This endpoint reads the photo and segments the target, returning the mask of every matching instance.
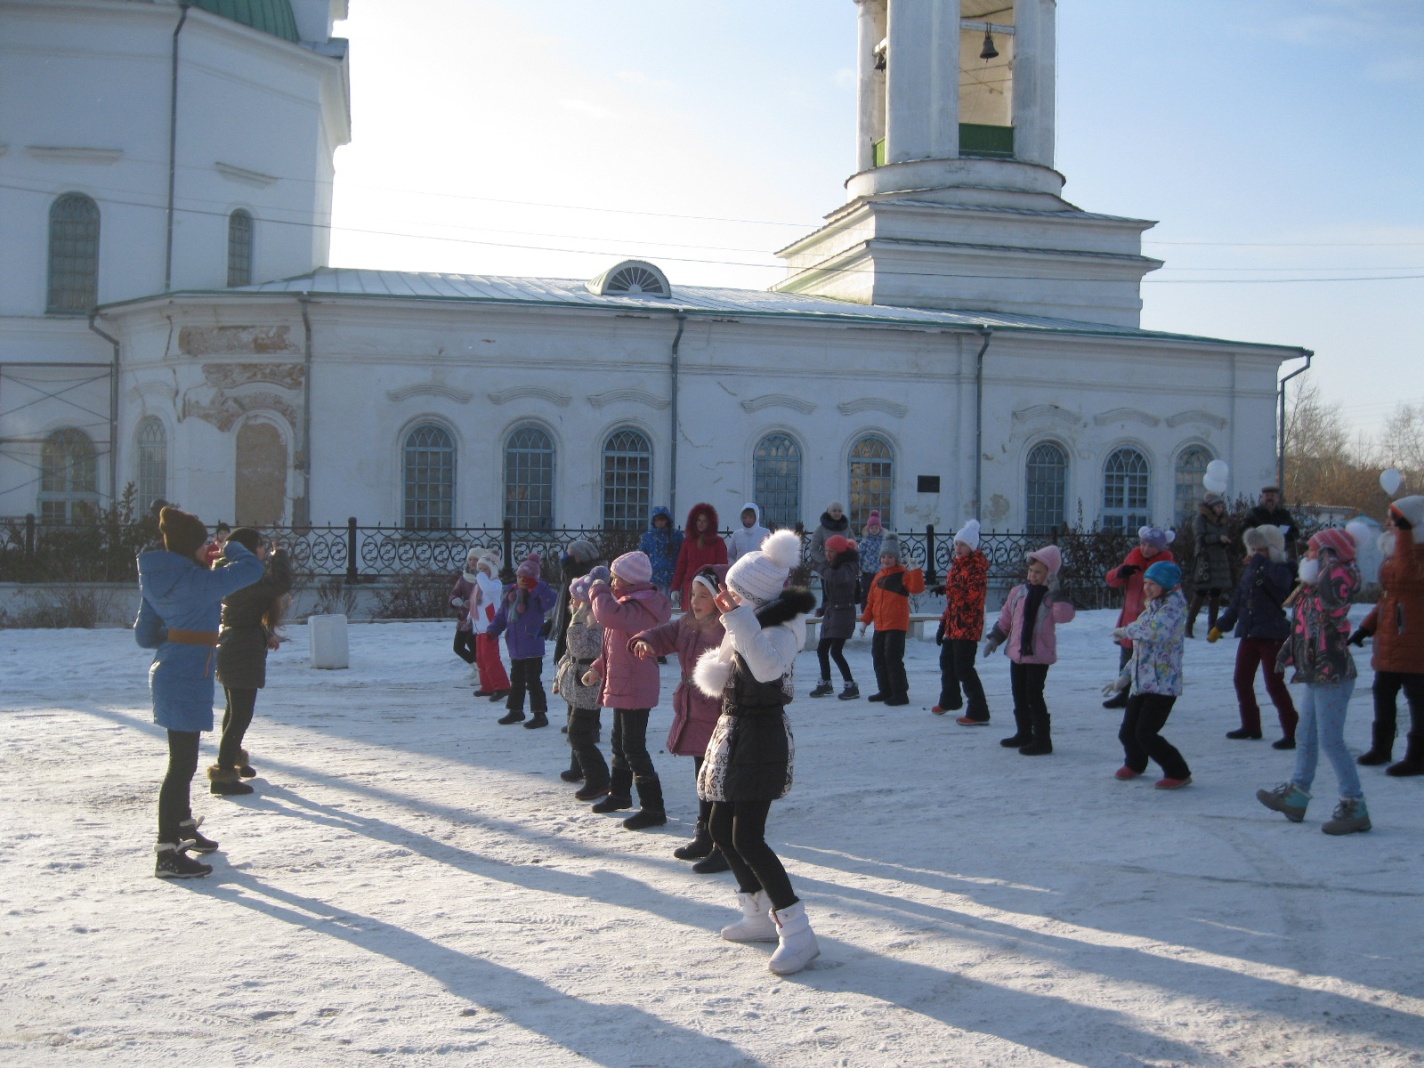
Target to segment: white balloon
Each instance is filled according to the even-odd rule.
[[[1212,493],[1219,494],[1225,493],[1227,487],[1227,483],[1225,479],[1217,479],[1208,475],[1203,477],[1203,485],[1205,489]]]
[[[1207,465],[1206,474],[1214,479],[1225,482],[1229,475],[1229,466],[1225,461],[1217,459],[1212,461]]]
[[[1381,474],[1379,481],[1382,488],[1387,495],[1392,496],[1396,493],[1403,481],[1403,476],[1397,469],[1392,468],[1384,470]]]

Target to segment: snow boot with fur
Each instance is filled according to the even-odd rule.
[[[242,782],[237,768],[226,768],[214,763],[207,770],[207,775],[210,781],[210,792],[215,795],[226,796],[246,795],[254,792],[254,787]]]
[[[812,698],[819,698],[829,696],[834,692],[833,684],[829,678],[821,678],[816,687],[809,692],[808,696]]]
[[[156,844],[155,849],[157,856],[155,874],[157,878],[179,879],[200,878],[208,875],[213,871],[212,866],[195,860],[189,857],[182,842],[161,842]]]
[[[241,778],[251,778],[256,777],[257,773],[254,767],[251,765],[248,751],[240,748],[237,769],[238,773]]]
[[[738,892],[736,896],[742,915],[739,920],[721,929],[721,935],[725,940],[742,943],[779,941],[778,928],[771,915],[770,903],[765,891],[759,890],[754,893]]]
[[[860,692],[857,684],[852,680],[845,683],[844,688],[838,696],[838,700],[851,700],[860,698]]]
[[[767,965],[774,974],[789,975],[801,971],[819,954],[819,948],[814,934],[805,915],[804,902],[798,901],[785,909],[772,911],[771,915],[777,928],[779,944]]]

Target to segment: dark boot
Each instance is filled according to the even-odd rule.
[[[635,782],[640,802],[640,810],[623,822],[624,829],[639,830],[666,824],[667,820],[660,780],[655,776],[640,778]]]
[[[1030,756],[1051,754],[1053,750],[1050,732],[1050,716],[1046,714],[1039,714],[1034,716],[1032,740],[1019,748],[1020,754]]]
[[[1386,770],[1387,775],[1395,777],[1406,777],[1424,775],[1424,739],[1412,731],[1407,737],[1407,746],[1404,758],[1398,763],[1390,765]]]
[[[709,856],[715,849],[708,823],[711,807],[711,802],[700,800],[694,838],[688,843],[674,850],[673,854],[677,859],[688,860],[701,860]]]
[[[502,725],[509,725],[523,721],[525,716],[522,710],[509,709],[505,716],[499,718],[496,722]]]
[[[255,769],[251,766],[248,751],[240,748],[237,768],[240,778],[251,778],[256,777],[257,773]]]
[[[549,721],[545,712],[536,710],[533,714],[532,719],[524,724],[524,729],[537,729],[547,726]]]
[[[208,853],[216,851],[219,847],[219,843],[204,836],[199,830],[203,817],[191,817],[179,823],[180,837],[182,847],[193,852],[202,853]]]
[[[1205,598],[1202,594],[1193,595],[1188,611],[1188,616],[1184,635],[1188,638],[1194,638],[1194,627],[1195,621],[1203,605]]]
[[[698,874],[710,874],[723,872],[729,870],[729,865],[719,850],[715,848],[706,858],[693,865],[691,870]]]
[[[1367,766],[1373,766],[1390,763],[1392,759],[1392,749],[1397,727],[1393,724],[1383,724],[1377,720],[1373,724],[1371,749],[1357,758],[1357,764]]]
[[[250,794],[254,792],[253,787],[241,781],[238,770],[234,767],[227,768],[214,764],[207,769],[207,774],[211,784],[210,791],[213,795],[228,796],[233,796]]]
[[[1000,745],[1007,748],[1019,748],[1030,743],[1032,739],[1032,730],[1028,715],[1015,707],[1014,714],[1016,729],[1015,734],[1008,738],[1001,739]]]
[[[1220,595],[1212,595],[1209,600],[1208,607],[1208,618],[1209,630],[1216,630],[1219,613],[1220,605]]]
[[[809,692],[808,696],[814,698],[826,697],[834,693],[834,688],[829,678],[821,678],[817,686]]]
[[[612,771],[606,797],[592,806],[592,811],[605,814],[631,808],[632,804],[631,790],[632,786],[632,770],[626,766],[615,765]]]

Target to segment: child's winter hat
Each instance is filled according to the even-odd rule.
[[[1209,492],[1203,496],[1203,503],[1210,507],[1223,503],[1223,499],[1220,495],[1213,492]]]
[[[889,555],[893,557],[898,561],[901,557],[900,549],[897,535],[888,531],[883,537],[880,549],[880,556]]]
[[[570,597],[575,601],[586,604],[590,599],[589,591],[592,584],[590,576],[585,575],[574,579],[569,586]]]
[[[501,560],[500,555],[491,550],[482,553],[476,560],[475,567],[477,570],[482,567],[487,568],[488,572],[491,577],[497,577],[500,570]]]
[[[652,567],[650,559],[645,553],[636,550],[617,557],[610,566],[612,574],[627,583],[636,585],[650,583],[652,576]]]
[[[1353,561],[1356,555],[1356,544],[1353,538],[1344,530],[1337,528],[1327,528],[1319,531],[1310,538],[1310,544],[1318,549],[1327,549],[1331,551],[1342,561],[1347,563]]]
[[[516,574],[517,579],[539,579],[541,572],[541,557],[536,553],[530,553],[517,569]]]
[[[1055,545],[1050,544],[1027,554],[1027,560],[1042,562],[1048,569],[1050,576],[1056,575],[1062,567],[1062,557],[1060,549]]]
[[[961,542],[969,546],[970,550],[977,550],[980,542],[980,525],[978,519],[971,519],[957,532],[954,538],[954,542]]]
[[[208,541],[207,529],[198,517],[171,506],[166,506],[161,511],[159,517],[159,526],[163,539],[165,550],[184,556],[191,556]]]
[[[825,546],[826,551],[840,554],[845,552],[850,549],[855,547],[855,543],[841,535],[834,535],[826,539]]]
[[[868,524],[881,524],[881,512],[877,509],[871,509],[868,514],[867,521]]]
[[[723,564],[705,566],[699,570],[692,580],[692,584],[701,586],[714,596],[716,595],[718,582],[724,582],[728,566]]]
[[[1176,563],[1168,561],[1157,561],[1148,567],[1144,574],[1144,578],[1155,583],[1163,589],[1169,591],[1178,587],[1182,579],[1182,570]]]
[[[228,540],[241,545],[255,555],[262,542],[262,534],[254,527],[242,526],[231,530]]]
[[[777,598],[785,586],[789,571],[800,562],[801,544],[799,536],[791,530],[782,530],[769,535],[763,540],[761,549],[743,554],[726,572],[725,584],[743,599],[758,607]]]
[[[1247,548],[1253,550],[1263,547],[1272,552],[1284,552],[1285,539],[1280,527],[1268,523],[1257,527],[1250,528],[1243,533],[1243,541]]]
[[[1397,519],[1403,519],[1413,528],[1417,528],[1424,524],[1424,496],[1414,495],[1397,500],[1391,504],[1390,509]]]
[[[1175,539],[1175,531],[1149,526],[1144,526],[1139,529],[1138,533],[1140,542],[1151,545],[1159,551],[1165,550]]]
[[[570,543],[567,549],[561,556],[560,561],[561,565],[566,566],[571,563],[586,564],[591,563],[598,558],[598,548],[586,539],[576,539]]]

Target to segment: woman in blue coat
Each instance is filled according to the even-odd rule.
[[[200,732],[213,730],[214,674],[222,598],[261,579],[264,570],[261,561],[240,544],[229,541],[225,549],[226,566],[210,571],[205,564],[206,528],[197,517],[172,507],[164,507],[158,516],[164,549],[141,552],[138,560],[141,603],[134,630],[139,646],[156,650],[149,672],[154,721],[168,732],[169,762],[159,797],[156,876],[163,878],[193,878],[208,875],[212,868],[187,856],[187,849],[212,853],[218,844],[200,834],[190,806],[190,785],[197,768]]]

